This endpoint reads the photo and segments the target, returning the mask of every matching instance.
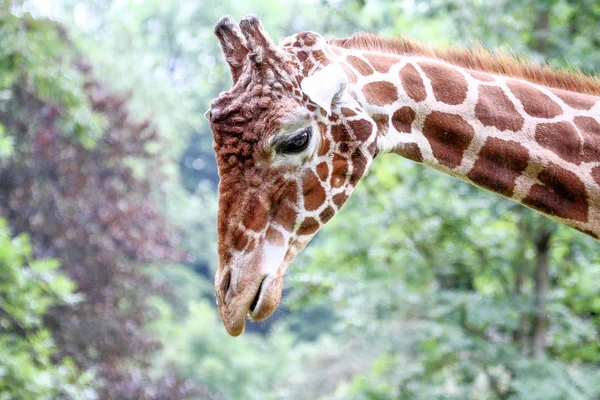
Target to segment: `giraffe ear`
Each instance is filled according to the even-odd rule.
[[[331,105],[340,98],[345,91],[348,81],[346,73],[338,63],[333,63],[324,67],[310,76],[303,79],[301,83],[301,87],[305,94],[314,102],[322,108],[326,110],[328,115],[331,114]]]

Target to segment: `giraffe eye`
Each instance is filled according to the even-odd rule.
[[[307,148],[310,141],[311,133],[311,128],[306,128],[293,136],[280,143],[276,148],[277,152],[287,154],[295,154],[299,153],[303,151]]]

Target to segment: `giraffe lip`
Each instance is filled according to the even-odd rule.
[[[282,284],[283,279],[280,277],[266,276],[261,283],[255,297],[248,310],[248,316],[255,321],[260,321],[265,319],[273,313],[277,307],[281,298]]]
[[[283,278],[267,275],[262,278],[255,292],[244,291],[245,295],[232,298],[227,304],[217,296],[217,302],[220,315],[226,330],[232,336],[238,336],[242,334],[245,328],[247,316],[254,321],[260,321],[265,319],[271,315],[278,306],[281,296]]]
[[[251,304],[250,305],[249,309],[249,313],[251,316],[254,312],[260,300],[260,298],[262,291],[263,286],[267,277],[265,276],[262,280],[255,295]]]

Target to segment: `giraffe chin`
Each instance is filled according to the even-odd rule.
[[[262,281],[256,292],[231,301],[227,306],[219,306],[220,315],[226,330],[232,336],[238,336],[242,334],[246,325],[246,318],[248,317],[253,321],[260,321],[269,317],[276,309],[279,304],[281,298],[283,282],[282,277],[276,277],[266,276]]]

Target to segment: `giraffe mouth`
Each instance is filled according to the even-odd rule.
[[[265,283],[266,275],[261,282],[258,289],[256,294],[250,306],[249,311],[249,315],[252,316],[259,302],[261,293],[262,292],[263,284]]]
[[[246,288],[238,291],[237,294],[227,293],[232,286],[228,283],[230,274],[218,272],[216,279],[218,287],[215,291],[217,304],[221,318],[228,333],[233,336],[238,336],[244,331],[247,318],[253,321],[260,321],[265,319],[273,313],[279,304],[281,297],[283,282],[282,276],[265,275],[255,282],[259,284],[255,286],[248,282],[246,284]],[[257,288],[252,290],[252,286]]]
[[[276,278],[268,275],[263,279],[249,308],[248,315],[252,321],[260,321],[265,319],[271,315],[274,312],[278,305],[281,297],[282,281],[282,277]]]

